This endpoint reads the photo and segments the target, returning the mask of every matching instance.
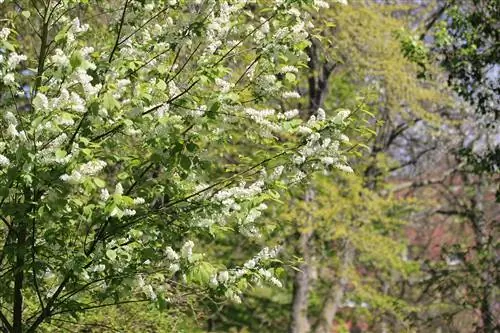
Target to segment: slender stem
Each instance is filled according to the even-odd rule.
[[[26,226],[24,221],[20,221],[19,229],[17,234],[16,259],[16,265],[14,273],[14,288],[13,321],[13,327],[12,332],[17,333],[22,333],[23,331],[22,323],[23,307],[23,296],[22,292],[24,280],[24,274],[25,258],[24,253],[26,245]]]
[[[3,323],[4,327],[4,332],[12,332],[13,330],[12,326],[8,320],[2,312],[0,310],[0,321]]]
[[[113,57],[120,44],[120,38],[122,30],[125,20],[126,11],[128,6],[129,0],[126,0],[125,3],[120,20],[119,26],[116,38],[115,43],[109,57],[108,62],[108,63],[112,63]]]
[[[33,90],[32,98],[35,96],[38,90],[42,83],[42,77],[44,70],[45,63],[47,52],[48,40],[49,24],[49,20],[46,19],[49,14],[49,9],[48,5],[45,9],[44,16],[42,20],[42,25],[41,42],[38,60],[37,72],[37,76],[35,82]]]
[[[127,36],[120,41],[119,41],[117,46],[121,45],[122,44],[128,40],[143,28],[153,20],[163,13],[169,9],[169,7],[165,7],[157,13],[151,17],[144,23]]]

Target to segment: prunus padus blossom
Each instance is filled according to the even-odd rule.
[[[233,233],[249,237],[260,236],[259,218],[267,208],[266,202],[278,199],[281,190],[302,180],[310,173],[332,167],[351,171],[342,152],[349,112],[343,110],[332,120],[326,119],[323,112],[301,120],[301,111],[288,101],[302,98],[294,89],[300,69],[306,67],[308,12],[302,6],[325,7],[326,2],[239,0],[123,1],[47,0],[33,3],[6,1],[0,4],[2,28],[0,32],[0,128],[0,236],[3,246],[0,258],[2,321],[5,332],[32,332],[51,317],[124,302],[144,300],[175,304],[187,289],[239,301],[242,289],[262,282],[282,285],[266,267],[279,250],[266,248],[241,266],[217,267],[208,256],[196,251],[199,235]]]

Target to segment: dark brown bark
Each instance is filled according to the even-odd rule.
[[[22,292],[24,280],[25,257],[26,239],[26,235],[27,231],[24,222],[21,222],[17,234],[16,265],[14,273],[14,293],[13,297],[14,301],[13,306],[13,322],[12,333],[23,333],[23,296]]]

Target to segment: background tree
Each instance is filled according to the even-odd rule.
[[[355,171],[354,175],[345,177],[334,172],[328,176],[318,177],[311,187],[315,189],[314,199],[305,201],[307,191],[293,191],[281,217],[285,222],[286,230],[275,232],[277,240],[287,235],[288,248],[281,258],[292,261],[295,254],[305,261],[287,272],[288,289],[280,292],[267,289],[255,291],[254,296],[245,298],[242,305],[229,308],[219,316],[219,330],[224,331],[232,327],[248,327],[249,331],[283,332],[287,323],[296,331],[327,331],[342,323],[368,327],[369,331],[399,330],[408,329],[409,321],[404,317],[415,310],[417,305],[402,298],[415,265],[404,261],[405,249],[404,220],[410,218],[410,212],[416,209],[414,201],[401,200],[393,191],[390,181],[397,175],[409,174],[419,160],[435,149],[434,142],[425,143],[440,123],[439,111],[451,101],[445,90],[440,92],[438,82],[427,84],[417,79],[418,67],[403,57],[395,33],[407,24],[406,18],[392,18],[393,13],[408,6],[378,6],[353,3],[348,6],[335,6],[315,16],[315,24],[318,28],[311,33],[316,42],[309,52],[313,65],[305,75],[308,84],[300,90],[306,98],[302,103],[309,104],[320,94],[315,87],[326,87],[321,99],[326,110],[345,104],[355,112],[350,117],[352,131],[348,135],[350,139],[350,159]],[[301,298],[301,320],[307,325],[295,325],[293,318],[297,312],[288,313],[286,306],[291,303],[295,306]],[[304,264],[308,267],[308,279],[302,279],[302,288],[297,288],[297,277],[304,276]],[[309,234],[307,246],[302,245],[297,234]],[[319,86],[326,69],[331,69],[331,76]],[[304,248],[308,250],[308,259],[303,256]],[[295,293],[305,291],[299,299]],[[280,215],[272,215],[269,220],[274,220]]]

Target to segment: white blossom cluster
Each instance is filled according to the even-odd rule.
[[[268,207],[269,198],[277,197],[279,189],[304,178],[307,172],[329,166],[350,171],[340,151],[340,145],[348,140],[341,132],[327,127],[342,128],[348,116],[348,111],[341,111],[329,121],[322,109],[306,123],[299,119],[300,111],[293,105],[300,96],[295,86],[299,63],[306,60],[307,14],[289,1],[275,0],[262,18],[244,0],[210,1],[191,0],[187,2],[207,14],[201,22],[198,13],[186,11],[176,0],[162,1],[130,2],[119,38],[87,38],[90,26],[80,21],[69,8],[79,1],[63,1],[53,8],[51,35],[56,36],[46,56],[41,81],[21,73],[37,61],[10,49],[1,50],[0,73],[6,94],[20,96],[30,110],[18,112],[12,104],[1,111],[0,166],[1,186],[8,186],[5,168],[19,168],[16,188],[31,187],[36,173],[37,186],[44,191],[37,214],[37,234],[53,237],[38,244],[40,266],[48,268],[75,266],[83,255],[93,260],[92,266],[75,273],[75,283],[101,278],[100,288],[107,288],[106,272],[125,272],[129,268],[163,269],[166,276],[176,275],[189,285],[189,273],[200,266],[203,254],[193,253],[199,233],[210,231],[237,232],[249,237],[259,236],[259,221]],[[210,285],[237,303],[241,293],[235,284],[244,277],[256,284],[265,282],[278,286],[282,285],[267,264],[279,251],[266,248],[241,266],[222,270],[210,276]],[[145,275],[137,274],[134,288],[153,301],[159,298],[160,288]],[[242,159],[241,168],[253,171],[239,174],[228,170],[235,166],[223,161],[226,153],[221,146],[233,148]],[[102,7],[109,9],[110,24],[119,26],[122,14],[104,1]],[[17,46],[9,28],[1,28],[0,41],[8,40]],[[173,216],[186,230],[179,234],[176,228],[165,228]],[[51,277],[42,287],[49,295],[58,277]],[[256,154],[249,153],[245,143],[264,148]],[[203,162],[215,164],[219,162],[217,174],[210,168],[203,168]],[[92,245],[92,239],[99,239],[101,227],[107,239]],[[84,230],[87,237],[61,237]],[[270,162],[251,167],[261,155]],[[123,227],[116,235],[108,223]],[[175,245],[171,239],[192,239]],[[144,259],[142,249],[154,249]],[[211,180],[224,179],[214,187]],[[163,250],[157,244],[172,244]],[[20,81],[30,83],[21,90]],[[318,0],[315,7],[324,7],[324,3]],[[68,197],[61,204],[61,192]],[[272,157],[281,150],[280,159]],[[118,30],[105,28],[114,35]],[[289,109],[281,106],[284,99]],[[198,205],[203,209],[189,209]]]
[[[319,158],[324,167],[333,166],[345,172],[353,172],[352,168],[347,165],[346,159],[339,149],[342,142],[348,142],[348,137],[337,130],[332,132],[329,137],[324,138],[317,132],[312,129],[320,122],[324,122],[326,118],[325,113],[323,109],[319,109],[316,116],[311,116],[307,123],[298,127],[297,132],[307,137],[304,145],[300,147],[292,157],[293,163],[300,165],[304,164],[309,158],[314,156]],[[330,122],[336,125],[342,125],[350,115],[350,111],[341,108]],[[298,179],[303,178],[297,172]]]
[[[75,184],[81,183],[87,176],[92,176],[96,175],[104,169],[107,164],[101,160],[93,160],[81,165],[77,168],[70,173],[72,174],[64,174],[59,178],[64,181]]]
[[[240,279],[249,277],[251,281],[257,285],[261,285],[263,282],[267,282],[278,287],[282,287],[282,283],[276,278],[272,272],[264,267],[269,259],[275,258],[278,254],[279,248],[270,249],[266,247],[261,250],[258,254],[246,262],[240,267],[220,271],[212,275],[208,284],[213,288],[224,288],[226,296],[235,303],[239,303],[240,301],[239,291],[236,285]]]
[[[0,76],[2,76],[2,80],[3,84],[13,89],[17,89],[16,78],[16,69],[22,62],[27,60],[27,55],[19,54],[14,51],[8,52],[8,51],[0,55]],[[4,27],[0,32],[0,41],[7,39],[10,34],[10,29]]]

